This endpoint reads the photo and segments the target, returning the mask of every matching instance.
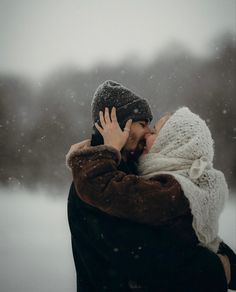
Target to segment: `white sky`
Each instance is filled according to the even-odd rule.
[[[145,59],[149,59],[165,48],[168,43],[176,40],[184,43],[196,53],[203,54],[207,49],[210,41],[224,31],[231,31],[236,32],[236,0],[95,0],[0,0],[0,72],[6,72],[40,76],[51,71],[60,66],[71,64],[81,67],[88,67],[100,62],[118,62],[128,56],[138,56]]]

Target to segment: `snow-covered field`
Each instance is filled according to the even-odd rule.
[[[75,292],[75,274],[70,244],[70,235],[67,223],[66,207],[67,197],[66,193],[62,196],[49,196],[46,191],[38,191],[34,193],[17,189],[13,190],[0,189],[0,292]],[[220,225],[220,235],[236,252],[236,200],[229,201],[221,218]]]

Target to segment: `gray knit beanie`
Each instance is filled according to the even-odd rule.
[[[122,129],[127,121],[132,118],[133,122],[138,121],[145,120],[149,122],[153,119],[152,114],[147,100],[138,96],[130,90],[118,83],[114,81],[108,80],[101,84],[97,89],[94,94],[91,106],[92,108],[92,115],[93,123],[99,122],[99,111],[104,111],[105,107],[108,107],[110,111],[114,105],[116,107],[117,119]]]

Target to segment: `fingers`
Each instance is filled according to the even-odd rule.
[[[116,121],[117,123],[116,109],[115,107],[112,107],[111,114],[111,121],[115,123]]]
[[[99,116],[100,122],[102,126],[102,128],[104,128],[106,124],[104,119],[103,112],[101,111],[99,111]]]
[[[217,254],[221,261],[225,271],[225,275],[227,280],[227,284],[229,284],[231,280],[231,268],[230,264],[229,259],[226,255]]]
[[[130,119],[126,122],[125,126],[124,131],[130,132],[130,130],[132,123],[132,119]]]
[[[91,146],[91,140],[89,139],[85,139],[87,140],[82,141],[81,147],[84,148],[89,148],[87,147]]]
[[[132,122],[131,118],[130,120],[127,121],[124,129],[123,132],[124,138],[125,136],[127,140],[130,134],[130,130]]]
[[[109,111],[109,110],[106,106],[104,115],[105,119],[105,123],[107,124],[110,124],[111,122]]]
[[[106,124],[110,124],[111,122],[109,111],[109,110],[106,106],[104,113],[104,115],[102,111],[99,111],[99,116],[102,127],[103,128],[104,128]]]
[[[114,107],[112,107],[111,114],[109,112],[109,108],[106,107],[104,113],[104,115],[102,111],[99,111],[99,116],[100,122],[102,127],[100,127],[96,122],[95,124],[96,128],[99,130],[100,134],[101,132],[106,126],[107,125],[116,124],[117,122],[116,108]],[[130,128],[129,124],[128,122],[128,127]],[[131,121],[130,126],[132,122],[133,121]]]
[[[98,130],[101,135],[102,135],[103,131],[103,128],[99,126],[97,122],[95,124],[96,129]]]

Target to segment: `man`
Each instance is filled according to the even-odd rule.
[[[123,272],[123,268],[120,262],[121,258],[116,259],[116,250],[124,249],[123,258],[128,258],[132,251],[133,244],[132,241],[142,236],[142,230],[135,224],[109,216],[90,206],[81,201],[76,193],[73,182],[69,193],[68,206],[68,218],[72,236],[72,246],[77,275],[77,287],[78,291],[129,291],[128,281],[132,279],[127,279]],[[98,88],[95,93],[92,105],[92,115],[94,123],[99,120],[99,111],[110,105],[122,109],[118,115],[119,121],[126,121],[127,117],[133,119],[133,129],[131,133],[131,138],[129,142],[129,152],[126,150],[126,163],[129,155],[136,156],[139,142],[143,140],[145,135],[150,132],[148,125],[152,118],[151,110],[146,100],[139,97],[129,90],[111,81],[107,81]],[[95,130],[92,140],[93,145],[102,143],[100,134]],[[132,163],[129,165],[123,162],[123,167],[128,172],[132,172],[128,169],[133,167]],[[135,234],[132,240],[128,238]]]
[[[76,193],[74,184],[72,184],[70,191],[68,203],[68,216],[72,237],[72,245],[77,275],[77,291],[152,291],[153,287],[157,287],[155,280],[158,276],[158,272],[155,268],[155,261],[151,264],[147,259],[161,252],[160,246],[165,247],[171,239],[165,235],[165,231],[157,233],[153,226],[149,226],[110,216],[83,202]],[[151,112],[147,102],[119,84],[112,81],[107,81],[99,87],[95,93],[92,105],[93,122],[99,121],[99,111],[103,111],[105,107],[111,107],[115,106],[117,109],[117,119],[123,129],[128,119],[133,119],[130,133],[130,137],[122,154],[122,161],[119,168],[127,173],[131,173],[135,172],[135,161],[142,149],[143,143],[140,143],[148,132],[150,132],[148,125],[152,118]],[[101,136],[96,132],[92,138],[92,145],[102,144]],[[138,250],[142,249],[143,245],[145,247],[141,257],[145,260],[140,263],[134,255]],[[202,257],[202,261],[212,259],[212,255],[207,254],[206,249],[198,254]],[[142,283],[150,283],[150,287],[146,286],[145,290],[142,290]],[[212,264],[218,262],[213,259]],[[175,291],[181,291],[176,288]],[[170,259],[170,264],[173,256]]]

